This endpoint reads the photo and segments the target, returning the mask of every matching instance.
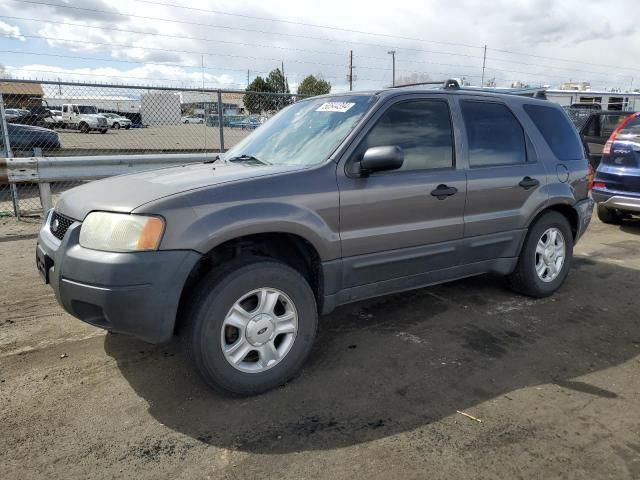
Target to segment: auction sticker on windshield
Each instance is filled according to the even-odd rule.
[[[355,103],[343,102],[326,102],[316,109],[316,111],[323,112],[339,112],[343,113],[346,112],[355,105]]]

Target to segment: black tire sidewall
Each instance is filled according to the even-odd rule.
[[[297,272],[286,265],[270,261],[257,261],[221,275],[215,275],[203,281],[204,294],[199,296],[199,305],[195,305],[190,341],[193,359],[198,369],[208,383],[213,386],[238,395],[247,395],[259,393],[283,384],[298,372],[310,351],[314,340],[317,326],[317,309],[314,295],[306,280]],[[294,303],[298,316],[298,331],[291,349],[282,361],[265,372],[255,373],[248,373],[240,371],[228,363],[221,349],[221,331],[224,319],[232,305],[240,298],[249,292],[262,287],[269,287],[279,289],[288,295]]]
[[[572,232],[569,224],[567,220],[562,214],[551,212],[546,214],[538,220],[530,230],[524,245],[519,261],[522,275],[530,290],[529,294],[542,297],[547,296],[555,292],[564,282],[570,270],[572,262],[574,241]],[[560,274],[551,282],[545,282],[540,279],[535,269],[535,251],[538,242],[546,230],[554,227],[560,230],[563,236],[565,243],[565,260]]]

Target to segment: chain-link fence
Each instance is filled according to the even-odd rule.
[[[279,110],[296,101],[297,96],[288,94],[200,89],[189,89],[41,81],[4,80],[0,82],[0,105],[3,113],[0,125],[0,140],[5,157],[36,156],[50,157],[137,154],[201,153],[225,151],[244,138]],[[0,185],[0,215],[39,215],[41,211],[38,186],[27,184],[12,185],[5,183]],[[54,196],[74,184],[65,182],[51,185]]]

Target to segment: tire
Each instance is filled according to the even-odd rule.
[[[185,124],[189,124],[189,121],[187,120],[183,123]]]
[[[90,133],[90,128],[88,124],[84,123],[80,123],[79,125],[79,129],[81,133],[86,133],[86,134]]]
[[[620,211],[606,207],[602,205],[598,204],[597,207],[597,213],[599,220],[603,222],[603,223],[617,225],[621,224],[624,216]]]
[[[230,262],[213,271],[201,281],[190,302],[191,307],[187,317],[187,328],[183,339],[196,370],[211,387],[222,392],[242,396],[255,395],[284,384],[298,373],[311,349],[317,328],[317,308],[314,294],[306,280],[296,271],[284,264],[267,259],[249,258]],[[269,315],[260,314],[260,296],[264,290],[270,298],[277,296]],[[278,334],[274,329],[276,325],[293,330],[290,324],[293,320],[278,323],[278,318],[297,317],[297,331]],[[235,366],[222,349],[237,346]],[[281,356],[266,363],[262,348]],[[231,314],[232,307],[238,304],[246,307],[243,314]],[[244,325],[241,329],[228,323]],[[267,349],[272,344],[276,350]]]
[[[129,125],[128,125],[124,127],[126,129],[124,130],[129,130],[131,126]]]
[[[572,260],[574,241],[570,225],[566,217],[557,212],[549,212],[542,215],[530,228],[521,251],[516,268],[509,278],[511,287],[516,292],[536,298],[546,297],[554,293],[562,284],[566,278],[570,269]],[[561,264],[559,260],[560,255],[555,253],[560,251],[559,247],[553,248],[552,240],[554,231],[556,232],[555,239],[559,242],[557,233],[561,234],[561,239],[564,245],[564,256]],[[542,249],[545,253],[538,253],[539,242],[544,243],[545,239],[549,242],[549,247]],[[538,273],[537,266],[541,269],[543,273]]]
[[[114,122],[113,127],[115,129],[120,129],[121,127],[119,123],[118,122]]]
[[[108,130],[109,129],[101,129],[100,132],[102,134],[106,134]]]

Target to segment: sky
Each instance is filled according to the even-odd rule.
[[[532,86],[547,85],[556,87],[567,81],[589,81],[594,88],[640,88],[640,27],[636,0],[593,1],[589,0],[508,0],[443,2],[439,0],[381,2],[309,1],[119,0],[1,0],[0,5],[0,66],[13,78],[43,79],[217,88],[244,89],[252,79],[282,65],[292,90],[308,74],[319,75],[331,82],[334,91],[347,91],[350,54],[353,50],[354,90],[386,87],[392,83],[392,55],[387,52],[395,51],[396,80],[463,78],[472,85],[480,85],[485,61],[484,80],[495,79],[496,86],[509,86],[516,80]]]

